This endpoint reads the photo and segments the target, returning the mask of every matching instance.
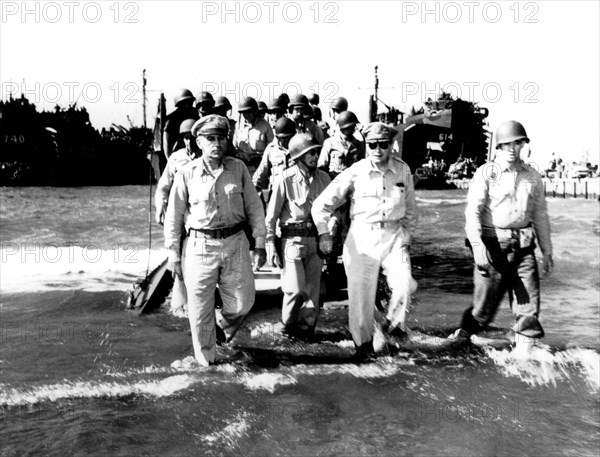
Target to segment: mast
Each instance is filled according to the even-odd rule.
[[[146,105],[147,101],[146,92],[146,86],[147,82],[146,77],[146,71],[144,68],[143,73],[143,87],[142,85],[143,99],[142,101],[143,105],[143,126],[145,130],[147,128],[146,113]]]

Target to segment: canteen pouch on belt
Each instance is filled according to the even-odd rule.
[[[532,227],[525,227],[527,228],[520,229],[519,232],[519,244],[521,249],[524,249],[529,247],[532,246],[534,238],[534,234],[533,229]]]

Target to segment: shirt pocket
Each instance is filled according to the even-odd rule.
[[[506,185],[504,185],[500,182],[490,182],[488,193],[489,197],[492,201],[499,202],[503,201],[511,197],[511,192],[510,188]]]
[[[394,206],[399,206],[404,207],[405,203],[406,193],[404,183],[395,183],[392,187],[391,198]]]
[[[374,183],[361,183],[364,185],[357,185],[353,195],[354,209],[354,213],[369,213],[377,210],[381,205],[381,197]]]
[[[227,197],[229,204],[231,213],[236,214],[243,211],[244,206],[243,195],[243,190],[241,185],[237,183],[228,183],[225,187],[225,193]]]

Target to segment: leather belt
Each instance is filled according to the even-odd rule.
[[[242,222],[235,225],[234,226],[216,229],[198,229],[190,228],[188,232],[188,236],[193,237],[202,238],[225,239],[243,230],[245,222]]]
[[[301,223],[282,225],[281,228],[281,233],[282,237],[288,238],[293,237],[307,237],[316,236],[317,234],[316,226],[311,222],[305,222]]]
[[[488,227],[482,226],[482,236],[484,237],[505,239],[509,239],[513,238],[515,239],[519,239],[521,231],[525,229],[530,230],[530,226],[522,228],[505,229],[501,228],[493,227]]]

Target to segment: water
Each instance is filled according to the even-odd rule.
[[[344,300],[327,303],[317,331],[317,344],[302,344],[280,336],[276,308],[266,306],[262,296],[231,347],[219,351],[220,364],[201,370],[191,360],[192,350],[188,322],[162,312],[142,317],[124,309],[127,289],[137,277],[162,260],[162,235],[154,228],[152,243],[148,245],[148,189],[132,186],[111,188],[2,188],[0,198],[2,255],[0,267],[1,309],[0,395],[2,455],[316,455],[458,455],[487,456],[510,455],[597,455],[600,444],[600,339],[598,202],[578,200],[549,200],[556,264],[555,275],[542,282],[542,320],[547,336],[542,345],[528,352],[510,348],[448,347],[444,338],[455,329],[472,291],[470,259],[463,240],[465,191],[418,191],[420,218],[418,233],[412,249],[415,278],[419,281],[418,302],[408,326],[433,336],[430,344],[409,344],[371,363],[353,364]],[[512,318],[505,303],[494,324],[509,329]]]

